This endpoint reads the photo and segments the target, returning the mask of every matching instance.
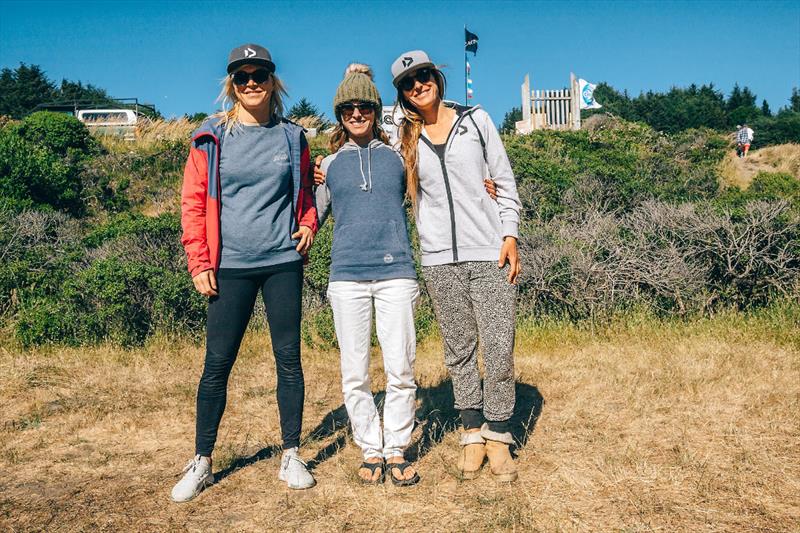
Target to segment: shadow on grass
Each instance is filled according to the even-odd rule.
[[[422,425],[422,432],[418,439],[410,444],[406,451],[406,458],[413,462],[423,458],[434,446],[442,441],[447,433],[458,430],[460,423],[459,412],[453,407],[454,401],[451,379],[447,378],[433,386],[417,388],[417,395],[420,405],[416,412],[416,423]],[[351,432],[348,416],[344,404],[326,414],[320,422],[302,441],[301,446],[308,447],[315,443],[336,435],[334,440],[319,450],[313,459],[308,462],[309,470],[313,470],[323,462],[332,457],[345,445]],[[515,410],[510,420],[512,434],[516,443],[515,450],[525,447],[542,411],[544,400],[538,389],[525,383],[515,382],[516,399]],[[242,457],[234,461],[226,468],[215,474],[215,483],[219,482],[237,470],[281,454],[281,447],[276,445],[266,447],[247,457]],[[385,396],[385,391],[374,394],[374,400],[379,413],[382,413]]]
[[[423,426],[421,436],[407,448],[406,457],[409,461],[417,461],[426,455],[434,446],[442,441],[447,433],[458,430],[460,423],[459,413],[454,407],[455,402],[450,378],[446,378],[437,385],[418,389],[417,398],[422,402],[416,413],[417,422]],[[516,403],[514,413],[510,420],[511,432],[516,444],[513,448],[517,450],[525,447],[542,411],[544,400],[537,387],[521,382],[515,382]]]

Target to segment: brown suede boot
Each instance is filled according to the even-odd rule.
[[[513,443],[513,439],[510,433],[499,433],[489,430],[487,424],[484,424],[481,429],[481,434],[486,441],[485,447],[490,466],[491,471],[496,480],[503,482],[513,482],[518,478],[517,468],[511,455],[509,447]]]
[[[480,429],[462,431],[460,441],[462,448],[458,463],[459,470],[463,479],[471,480],[476,478],[479,474],[483,464],[486,454],[485,443],[484,438],[481,436]]]

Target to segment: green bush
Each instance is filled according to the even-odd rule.
[[[506,137],[505,144],[518,184],[525,211],[524,218],[550,220],[554,215],[567,211],[570,198],[566,191],[580,192],[581,183],[595,182],[600,185],[599,191],[592,191],[585,199],[612,209],[627,210],[650,198],[679,202],[713,197],[718,191],[718,163],[723,157],[728,141],[711,130],[689,130],[673,138],[655,131],[646,125],[605,119],[591,129],[576,131],[536,131],[528,135]]]
[[[0,195],[4,200],[5,205],[19,210],[34,206],[49,206],[76,214],[82,213],[83,208],[81,197],[82,187],[79,167],[70,164],[52,152],[22,137],[16,128],[7,127],[0,130]]]
[[[85,125],[73,117],[60,113],[38,112],[31,115],[21,122],[7,125],[0,130],[0,196],[6,206],[20,210],[25,208],[49,206],[76,214],[84,212],[82,197],[83,188],[81,176],[84,161],[97,152],[97,144],[91,137]]]
[[[66,280],[60,291],[51,297],[34,299],[22,307],[16,329],[18,339],[26,346],[51,343],[73,345],[92,344],[108,341],[125,346],[142,344],[155,330],[167,333],[196,333],[202,329],[205,319],[205,302],[194,290],[187,275],[136,262],[125,262],[116,258],[97,261]]]
[[[90,134],[88,128],[76,118],[68,114],[44,111],[40,111],[30,115],[23,120],[19,127],[19,132],[22,137],[36,145],[41,146],[62,157],[70,156],[80,159],[93,155],[99,150],[99,144]]]

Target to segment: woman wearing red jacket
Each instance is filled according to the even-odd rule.
[[[265,304],[277,370],[277,396],[284,449],[279,476],[291,489],[311,488],[315,481],[298,455],[304,395],[304,382],[300,356],[300,332],[303,259],[312,243],[318,225],[312,190],[313,180],[309,173],[309,149],[301,128],[282,118],[284,89],[268,50],[256,44],[246,44],[231,50],[221,99],[232,106],[208,119],[193,136],[182,189],[182,238],[195,288],[209,299],[205,364],[198,389],[195,454],[172,491],[173,501],[189,501],[213,481],[211,458],[226,400],[227,382],[259,291]]]

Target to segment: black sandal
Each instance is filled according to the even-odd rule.
[[[368,485],[373,485],[382,484],[385,479],[385,464],[383,460],[373,463],[368,462],[364,461],[360,468],[364,468],[370,470],[370,477],[374,476],[375,471],[379,468],[381,469],[381,472],[377,479],[371,480],[373,479],[368,480],[363,478],[360,475],[359,477],[362,483]]]
[[[404,474],[406,469],[412,466],[411,462],[405,461],[398,463],[386,463],[392,483],[396,486],[409,486],[414,485],[419,482],[420,478],[418,473],[416,471],[413,477],[409,479],[399,478],[395,477],[393,470],[396,468],[400,470],[402,476]]]

